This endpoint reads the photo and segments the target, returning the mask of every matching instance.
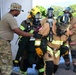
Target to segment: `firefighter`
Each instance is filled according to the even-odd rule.
[[[41,22],[42,27],[40,28],[38,33],[41,33],[42,37],[43,36],[40,41],[40,39],[35,40],[36,52],[40,58],[43,58],[44,62],[44,71],[45,69],[44,75],[51,75],[55,73],[58,67],[59,60],[60,56],[60,49],[59,51],[60,47],[64,44],[62,43],[65,42],[68,38],[67,29],[69,25],[70,24],[59,22],[60,23],[57,22],[56,24],[56,20],[53,19],[53,22],[51,23],[52,25],[50,26],[49,20],[48,22],[46,17],[42,22],[41,20],[42,24]],[[46,31],[47,34],[45,34],[45,31],[43,30],[45,30],[43,26],[47,27],[46,26],[48,27],[49,26],[50,30],[50,31],[49,30],[49,29],[47,30]],[[47,35],[49,36],[48,31],[49,33],[51,30],[51,34],[53,34],[51,36],[47,38]],[[60,32],[64,32],[64,34],[62,33]],[[53,11],[53,9],[50,10]],[[52,26],[52,28],[50,27]],[[58,31],[59,30],[61,31]]]
[[[33,37],[30,38],[26,37],[19,36],[19,40],[18,47],[19,45],[18,51],[16,57],[14,61],[15,66],[19,66],[18,63],[19,65],[19,61],[20,59],[20,73],[25,74],[27,74],[27,69],[28,67],[32,67],[32,64],[37,63],[35,61],[36,57],[34,45],[34,42],[35,38]],[[27,19],[22,22],[20,28],[22,30],[30,33],[34,33],[34,31],[36,31],[38,26],[39,28],[40,26],[40,20],[38,20],[42,18],[41,17],[40,10],[36,7],[30,10],[32,11],[28,12],[30,13]],[[37,33],[34,35],[37,36]]]
[[[73,69],[73,70],[76,74],[76,18],[72,16],[71,18],[71,22],[69,23],[71,23],[70,32],[70,47],[72,59],[72,63],[74,68]]]
[[[66,67],[65,69],[68,70],[70,69],[70,57],[69,52],[70,54],[69,41],[70,36],[66,42],[64,42],[64,48],[61,48],[61,55],[64,59]],[[72,8],[68,7],[66,8],[65,8],[63,12],[64,12],[63,17],[62,15],[61,22],[62,20],[63,18],[64,20],[63,21],[66,23],[71,21],[71,19],[72,15],[70,11],[72,10],[70,9]]]
[[[45,19],[41,21],[41,24],[42,26],[45,26],[43,27],[44,29],[40,31],[43,34],[43,36],[46,36],[48,33],[49,32],[49,27],[50,29],[52,28],[52,23],[53,23],[53,8],[50,7],[50,8],[47,9],[47,17]],[[41,68],[38,71],[40,72],[38,73],[39,75],[43,75],[44,72],[44,68],[43,68],[44,66],[43,58],[41,58],[39,57],[39,59],[38,62],[35,68],[38,69],[40,66],[39,65],[41,64]],[[47,23],[43,24],[43,21],[47,22]],[[44,40],[46,40],[46,37],[44,37],[45,39]],[[46,41],[45,41],[45,44],[44,45],[46,45]],[[45,29],[47,25],[47,29]],[[35,40],[35,42],[38,40]],[[49,24],[51,25],[49,26]],[[44,27],[45,27],[45,28]],[[44,32],[45,31],[45,32]],[[41,41],[41,40],[40,40]],[[36,45],[36,44],[35,45]],[[37,48],[36,48],[37,49]]]

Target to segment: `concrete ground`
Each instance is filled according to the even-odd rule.
[[[59,65],[59,67],[55,75],[76,75],[76,73],[73,72],[73,67],[71,63],[71,67],[70,70],[65,70],[65,67],[67,66],[65,66],[63,58],[61,58]],[[33,65],[33,68],[28,68],[27,72],[28,72],[29,75],[38,75],[37,72],[38,71],[34,69],[35,67],[35,65]],[[14,67],[13,70],[13,72],[17,72],[18,73],[19,69],[18,67]],[[23,74],[16,74],[18,75],[22,75]]]
[[[64,63],[61,63],[59,66],[59,67],[55,75],[76,75],[76,73],[73,72],[73,67],[71,63],[71,69],[70,70],[66,70],[65,67],[66,67]]]

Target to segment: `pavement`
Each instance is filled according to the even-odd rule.
[[[64,63],[60,63],[62,64],[59,64],[59,67],[55,75],[76,75],[75,71],[74,73],[73,71],[73,67],[71,63],[71,67],[70,70],[66,70],[65,67],[66,67]]]
[[[64,63],[65,63],[63,58],[61,57],[58,69],[55,75],[76,75],[75,71],[74,73],[73,71],[73,67],[72,62],[71,65],[70,70],[66,70],[65,67],[66,67]],[[36,71],[35,68],[36,65],[34,63],[33,68],[28,68],[27,73],[28,71],[28,75],[38,75],[37,69]],[[23,75],[21,74],[17,71],[19,71],[19,67],[14,67],[13,69],[14,70],[12,71],[20,74],[16,74],[18,75]],[[73,61],[69,61],[71,62]]]

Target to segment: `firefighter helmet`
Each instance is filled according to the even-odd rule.
[[[69,21],[65,22],[63,16],[59,16],[57,19],[57,27],[62,30],[68,30],[66,29],[70,26],[70,22]]]
[[[37,5],[36,7],[32,8],[29,13],[30,13],[27,18],[29,18],[33,17],[37,14],[40,14],[40,10]]]
[[[34,16],[38,13],[40,13],[40,10],[37,6],[35,7],[32,9],[31,8],[30,14]]]
[[[72,8],[68,7],[64,9],[63,12],[70,12],[72,10],[70,9]]]
[[[51,7],[47,9],[47,14],[48,18],[53,18],[54,15],[53,12],[54,9]]]

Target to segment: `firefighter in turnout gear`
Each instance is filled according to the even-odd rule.
[[[34,59],[37,59],[37,56],[35,52],[35,48],[34,44],[35,38],[33,37],[30,38],[26,37],[19,36],[19,40],[18,47],[19,45],[18,51],[16,57],[14,61],[15,66],[18,65],[19,59],[20,61],[20,73],[25,74],[26,75],[27,73],[27,69],[28,67],[32,67],[32,64],[36,63],[36,60]],[[36,7],[30,10],[32,11],[28,12],[30,13],[27,18],[27,19],[22,22],[20,28],[22,30],[30,33],[34,33],[35,37],[37,37],[35,36],[39,37],[42,35],[37,35],[37,32],[36,35],[34,31],[37,31],[40,26],[40,18],[41,20],[40,10]]]
[[[69,35],[68,36],[67,31],[69,28],[68,29],[69,25],[68,23],[57,22],[59,21],[55,22],[57,21],[53,19],[54,20],[50,23],[52,24],[50,27],[50,24],[47,18],[46,18],[42,20],[41,23],[42,27],[40,28],[38,33],[41,33],[42,37],[41,40],[39,39],[35,41],[36,51],[36,52],[40,58],[43,58],[44,62],[44,71],[45,69],[44,75],[53,75],[56,71],[58,67],[58,65],[60,58],[60,49],[64,42],[68,39]],[[45,32],[41,30],[43,30],[42,26],[43,27],[44,26],[49,26],[50,30],[50,31],[49,31],[48,30],[46,35],[41,32]],[[49,32],[51,31],[51,34],[48,34],[48,32]],[[53,9],[50,10],[53,11]],[[60,30],[60,32],[57,31]]]
[[[53,69],[54,73],[57,71],[57,70],[60,57],[61,53],[62,52],[63,52],[62,55],[64,52],[66,56],[68,54],[66,53],[68,49],[68,47],[63,45],[67,44],[65,43],[68,39],[69,35],[68,36],[68,32],[70,25],[71,24],[60,21],[61,17],[58,17],[57,20],[56,24],[55,21],[53,22],[52,33],[53,33],[52,37],[52,41],[50,42],[48,42],[48,46],[51,50],[50,57],[51,55],[51,59],[49,60],[53,61],[53,66],[54,64],[53,68],[54,66],[54,71]],[[50,75],[49,73],[48,75]],[[48,50],[49,50],[49,49],[48,48]],[[64,50],[64,49],[65,49],[66,50]],[[62,50],[63,50],[63,51],[62,51]]]
[[[50,16],[41,21],[41,25],[42,27],[39,29],[38,33],[40,33],[42,35],[42,38],[38,38],[35,40],[35,48],[37,54],[39,58],[38,62],[40,62],[36,66],[37,69],[39,65],[42,64],[42,69],[39,69],[39,71],[41,70],[42,71],[44,72],[44,68],[43,68],[44,66],[43,58],[42,58],[46,52],[46,47],[47,47],[47,36],[49,34],[49,31],[50,31],[50,26],[49,26],[49,23],[50,23],[51,26],[52,22],[53,19],[52,18],[54,17],[52,15],[49,15],[50,14],[54,12],[49,12],[50,10],[48,11],[49,14],[47,16],[49,15]],[[43,73],[39,73],[39,75],[43,75]],[[46,21],[49,21],[49,22],[46,22]],[[52,9],[53,10],[53,9]],[[45,22],[44,21],[45,21]]]
[[[66,47],[61,49],[62,50],[64,49],[64,51],[65,52],[61,51],[61,55],[64,59],[66,67],[65,69],[68,70],[70,69],[70,56],[69,55],[70,51],[69,44],[69,40],[70,36],[68,39],[64,44],[64,47]],[[63,12],[64,12],[63,17],[62,15],[61,22],[63,19],[64,23],[68,23],[69,22],[70,24],[71,18],[70,17],[72,16],[70,10],[71,12],[71,8],[70,7],[66,7],[68,8],[65,8]]]

